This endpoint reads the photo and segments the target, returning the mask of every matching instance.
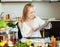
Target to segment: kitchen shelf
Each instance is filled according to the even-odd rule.
[[[60,1],[0,1],[2,3],[37,3],[46,2],[50,3],[55,2],[60,2]]]
[[[60,2],[60,1],[50,1],[51,3],[56,2]]]
[[[1,3],[24,3],[31,2],[33,1],[1,1]]]
[[[60,2],[60,0],[55,1],[47,0],[0,0],[0,3],[37,3],[46,2],[50,3],[55,2]]]

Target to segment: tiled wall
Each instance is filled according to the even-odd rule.
[[[2,7],[0,2],[0,15],[2,11]]]
[[[42,18],[43,19],[47,19],[55,17],[56,19],[60,19],[60,2],[49,3],[47,2],[41,2],[39,3],[33,3],[33,4],[36,8],[36,16],[38,16]],[[21,17],[22,15],[23,8],[26,3],[2,3],[2,11],[6,13],[4,14],[9,13],[11,17],[12,18],[17,17]]]

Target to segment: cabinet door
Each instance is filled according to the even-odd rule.
[[[0,0],[3,1],[33,1],[31,0]]]
[[[35,1],[60,1],[60,0],[32,0]]]
[[[31,0],[34,1],[44,1],[42,0]]]
[[[32,0],[35,1],[50,1],[48,0]]]
[[[60,0],[49,0],[52,1],[60,1]]]

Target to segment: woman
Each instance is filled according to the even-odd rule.
[[[26,4],[23,10],[23,15],[21,21],[19,21],[19,26],[21,30],[22,36],[25,37],[41,37],[41,35],[40,30],[39,30],[33,31],[40,26],[41,26],[46,22],[44,21],[38,17],[36,16],[35,15],[35,7],[31,4]],[[47,28],[49,28],[50,22],[48,26],[47,24]]]

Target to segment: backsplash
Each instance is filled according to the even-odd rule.
[[[0,2],[0,15],[2,11],[2,6]]]
[[[33,3],[33,4],[36,8],[36,16],[38,16],[42,18],[42,19],[46,19],[53,18],[60,19],[60,2],[52,3],[47,3],[49,2],[45,3],[47,2],[43,2],[41,3]],[[2,3],[2,10],[4,13],[4,17],[5,15],[5,14],[9,13],[11,17],[12,18],[17,17],[21,17],[22,15],[23,8],[26,3]]]

